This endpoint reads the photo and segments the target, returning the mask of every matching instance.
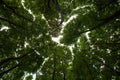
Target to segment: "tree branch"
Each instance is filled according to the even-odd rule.
[[[102,27],[111,21],[119,17],[120,15],[120,10],[117,11],[112,15],[104,19],[104,21],[93,27],[91,29],[80,32],[79,33],[80,35],[87,32],[92,31],[101,27]]]
[[[0,61],[0,66],[10,61],[17,60],[18,60],[28,55],[26,54],[23,55],[18,57],[11,57]]]
[[[22,18],[30,22],[34,22],[33,21],[20,14],[17,12],[16,11],[15,9],[14,9],[3,1],[4,0],[0,0],[0,4],[1,4],[9,9],[16,15],[20,18]]]
[[[19,64],[16,65],[12,67],[7,70],[0,73],[0,77],[1,77],[5,74],[6,74],[12,70],[19,66]]]
[[[18,27],[26,29],[24,27],[13,22],[9,20],[2,17],[0,17],[0,20],[7,22],[10,24],[15,25],[13,26],[18,26]]]
[[[66,76],[65,72],[64,68],[65,69],[64,65],[64,61],[62,59],[62,66],[63,76],[63,80],[66,80]]]
[[[52,80],[55,80],[55,76],[56,68],[55,56],[55,53],[52,54],[54,54],[53,57],[53,71]]]
[[[52,0],[52,2],[53,2],[55,7],[60,14],[61,16],[61,20],[59,24],[59,26],[63,23],[64,19],[64,15],[62,10],[57,0]]]
[[[92,74],[92,70],[89,68],[89,64],[83,57],[83,62],[85,63],[89,73],[90,76],[91,74],[91,79],[94,80],[94,78]]]
[[[93,57],[93,59],[99,62],[103,65],[107,67],[111,72],[112,70],[113,75],[118,76],[120,76],[120,72],[116,70],[115,70],[112,68],[107,64],[103,63],[104,62],[99,59],[95,57]]]

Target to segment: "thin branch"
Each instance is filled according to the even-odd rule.
[[[100,28],[107,24],[111,21],[119,17],[120,15],[120,10],[117,11],[112,15],[104,19],[104,21],[97,25],[88,30],[86,30],[78,33],[80,34],[80,35],[87,32],[92,31],[96,29]]]
[[[60,6],[58,2],[58,0],[52,0],[52,2],[53,2],[55,7],[60,14],[61,16],[61,20],[59,24],[59,26],[63,23],[64,19],[64,16],[63,11]]]
[[[28,55],[26,54],[23,55],[18,57],[11,57],[0,61],[0,66],[6,63],[14,60],[18,60]]]
[[[10,24],[15,25],[13,26],[17,26],[21,28],[25,28],[24,27],[13,22],[9,20],[2,17],[0,17],[0,20],[7,22]]]
[[[1,4],[6,6],[4,7],[6,7],[12,11],[13,13],[19,17],[24,19],[30,22],[34,22],[33,21],[20,14],[17,12],[16,11],[15,9],[14,9],[3,1],[4,0],[1,0],[0,3]]]
[[[63,76],[63,80],[66,80],[66,76],[64,68],[65,69],[63,62],[64,62],[64,61],[62,59],[62,66]]]
[[[53,71],[52,76],[52,80],[56,80],[55,79],[56,67],[55,57],[55,53],[52,54],[54,54],[53,57]]]
[[[99,62],[103,65],[107,67],[111,72],[112,70],[112,72],[115,76],[117,76],[115,75],[120,76],[120,72],[116,70],[115,70],[112,68],[107,64],[103,63],[104,62],[99,59],[95,57],[92,58]]]
[[[91,75],[91,79],[94,80],[94,78],[92,74],[92,71],[89,67],[89,65],[87,61],[83,58],[83,60],[86,64],[86,66],[88,70],[90,75]]]
[[[0,73],[0,77],[1,77],[5,74],[6,74],[12,70],[19,66],[19,64],[16,65],[12,67],[7,70]]]

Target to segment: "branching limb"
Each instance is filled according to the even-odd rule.
[[[64,17],[62,9],[61,9],[59,4],[57,0],[53,0],[51,1],[55,4],[54,5],[57,10],[61,15],[61,21],[59,25],[61,25],[63,23],[64,19]]]
[[[22,28],[24,27],[11,21],[2,17],[0,17],[0,20],[7,22],[12,25],[17,26],[21,28]]]
[[[20,18],[22,18],[30,22],[34,22],[30,19],[29,19],[22,15],[17,12],[16,11],[16,10],[7,4],[2,0],[0,0],[0,5],[2,5],[9,9],[10,10],[16,15]]]
[[[103,21],[99,24],[91,28],[91,29],[80,32],[79,33],[80,35],[87,32],[92,31],[101,27],[102,27],[107,24],[111,21],[119,17],[120,17],[120,10],[117,11],[112,15],[104,19],[104,21]]]
[[[18,57],[11,57],[0,61],[0,66],[6,63],[14,60],[18,60],[28,55],[26,54],[23,55]]]
[[[12,70],[19,66],[19,64],[16,65],[12,67],[7,70],[4,71],[0,73],[0,77],[1,77],[5,74],[6,74]]]

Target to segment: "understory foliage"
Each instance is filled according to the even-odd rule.
[[[120,80],[120,0],[0,0],[0,80]],[[57,37],[62,36],[58,43],[53,40],[53,37]]]

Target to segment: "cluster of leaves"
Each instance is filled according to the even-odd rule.
[[[64,22],[69,21],[69,18],[73,15],[77,15],[77,17],[73,19],[66,25],[64,27],[61,40],[61,44],[65,45],[60,45],[52,40],[52,36],[50,35],[58,36],[61,27],[58,26],[60,17],[59,12],[55,7],[55,3],[51,2],[54,0],[0,0],[0,79],[5,80],[24,80],[22,79],[31,80],[34,78],[37,80],[110,80],[114,79],[115,80],[119,80],[120,78],[120,26],[119,28],[120,22],[120,0],[100,0],[102,1],[96,0],[58,0],[59,4],[63,11],[64,15]],[[72,45],[72,49],[68,47]]]
[[[71,23],[66,26],[63,32],[63,37],[61,40],[62,43],[69,45],[73,44],[74,46],[73,51],[74,57],[75,55],[73,62],[73,70],[75,74],[74,77],[75,80],[102,80],[109,80],[113,79],[117,80],[120,79],[120,56],[120,41],[119,43],[120,37],[120,27],[119,29],[120,21],[120,8],[119,10],[120,5],[119,1],[115,0],[110,0],[106,1],[102,0],[103,1],[93,0],[92,2],[88,2],[91,0],[81,0],[81,5],[85,4],[84,5],[84,7],[79,9],[74,14],[77,12],[78,12],[78,17],[71,22]]]

